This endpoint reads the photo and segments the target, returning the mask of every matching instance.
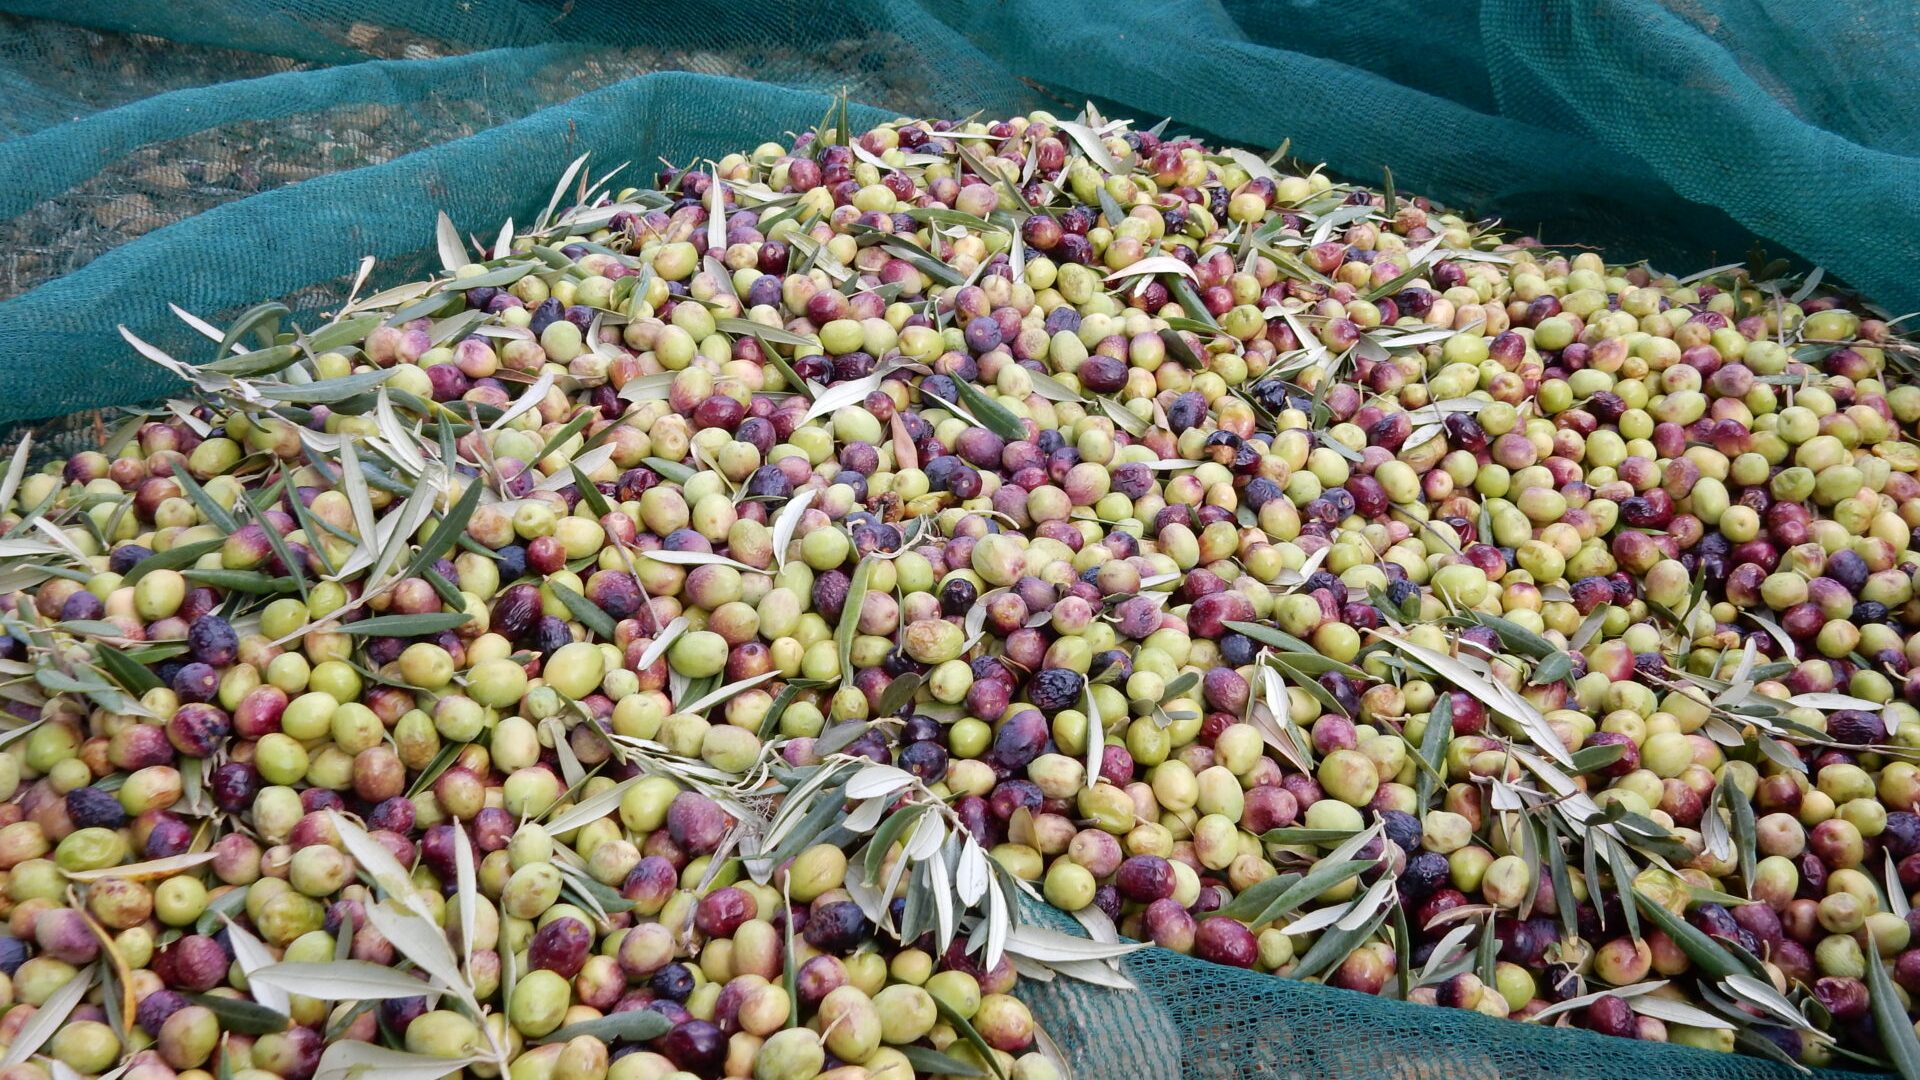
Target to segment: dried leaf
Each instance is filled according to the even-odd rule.
[[[65,875],[68,880],[77,883],[88,883],[109,878],[119,878],[137,882],[154,881],[169,877],[208,863],[216,857],[215,853],[209,851],[186,853],[128,865],[89,870],[68,871]]]

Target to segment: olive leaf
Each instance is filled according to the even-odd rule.
[[[555,581],[546,583],[553,594],[568,610],[571,615],[602,641],[612,641],[616,635],[616,625],[612,617],[602,609],[574,590]]]
[[[610,1044],[617,1041],[644,1042],[657,1038],[672,1029],[673,1023],[662,1014],[648,1009],[636,1009],[564,1026],[534,1041],[539,1045],[569,1041],[576,1038],[585,1037]]]
[[[250,333],[254,335],[257,343],[264,348],[271,345],[283,319],[292,312],[287,306],[274,300],[251,307],[238,316],[222,337],[215,356],[224,357],[237,350],[240,340]]]
[[[188,470],[182,469],[175,471],[172,477],[206,520],[224,534],[231,534],[239,529],[230,512],[210,496],[192,476]]]
[[[1257,924],[1256,916],[1302,877],[1298,874],[1275,874],[1242,890],[1223,906],[1200,915],[1201,920],[1224,917],[1252,924]]]
[[[390,851],[358,824],[339,812],[330,810],[326,813],[347,851],[385,895],[415,912],[422,911],[411,876]]]
[[[1436,696],[1433,706],[1429,712],[1418,754],[1427,767],[1420,769],[1416,777],[1416,805],[1424,810],[1428,805],[1436,784],[1444,775],[1445,753],[1453,732],[1451,695],[1443,693]]]
[[[1291,699],[1278,672],[1269,665],[1259,665],[1263,686],[1263,700],[1250,703],[1249,719],[1260,731],[1264,741],[1300,772],[1310,774],[1313,770],[1310,741],[1293,721],[1291,715]]]
[[[455,831],[454,846],[457,890],[463,947],[464,970],[471,976],[479,894],[474,854],[466,832],[457,817],[452,824]]]
[[[618,395],[621,401],[637,402],[668,399],[675,377],[674,372],[662,372],[628,379],[621,387]]]
[[[763,573],[762,569],[722,556],[705,552],[681,551],[670,551],[657,549],[640,553],[643,558],[666,564],[680,566],[693,566],[716,565],[728,566],[747,573]]]
[[[628,778],[576,804],[558,816],[545,823],[546,831],[552,835],[564,835],[612,813],[619,805],[626,792],[646,777],[643,773]]]
[[[679,616],[670,621],[643,651],[639,660],[634,666],[636,671],[644,671],[663,656],[674,641],[690,627],[691,623],[685,616]]]
[[[234,952],[236,961],[246,979],[249,992],[259,1004],[284,1016],[290,1013],[291,1008],[287,991],[280,987],[256,981],[256,976],[275,962],[266,946],[243,927],[228,918],[225,922],[230,946]]]
[[[163,569],[177,569],[191,565],[203,555],[217,550],[223,545],[223,539],[217,538],[178,545],[144,558],[131,569],[122,581],[122,585],[132,585],[151,572]]]
[[[391,900],[366,906],[369,924],[396,947],[402,955],[458,996],[477,1014],[479,1010],[473,996],[458,968],[457,961],[443,931],[434,923],[422,915],[396,906]]]
[[[467,254],[456,227],[446,212],[442,210],[437,213],[436,230],[436,247],[443,269],[449,272],[456,271],[468,263]]]
[[[844,598],[842,609],[834,637],[838,653],[843,686],[853,686],[854,674],[851,652],[872,573],[875,560],[871,554],[863,557],[857,565]]]
[[[25,1062],[62,1027],[75,1008],[91,987],[99,969],[97,964],[89,964],[72,978],[55,989],[32,1014],[14,1037],[4,1056],[0,1056],[0,1067],[10,1067]]]
[[[187,853],[121,866],[64,872],[67,880],[77,883],[89,883],[109,878],[118,878],[138,882],[163,879],[211,862],[217,857],[213,851]]]
[[[275,963],[248,974],[248,982],[251,987],[270,986],[281,992],[334,1001],[385,1000],[438,995],[442,990],[394,968],[360,960],[344,959],[324,963],[310,962]]]
[[[213,897],[208,901],[207,908],[195,922],[195,933],[211,935],[227,922],[229,917],[243,910],[248,890],[233,889]],[[250,973],[249,982],[254,977]]]
[[[986,1064],[998,1080],[1008,1079],[992,1049],[967,1018],[936,995],[933,1000],[940,1017],[972,1047],[978,1059]]]
[[[0,511],[9,507],[24,477],[33,444],[32,432],[26,432],[22,437],[20,442],[17,446],[4,477],[0,477]]]
[[[886,818],[865,848],[862,864],[865,882],[869,884],[875,884],[887,853],[908,827],[912,826],[932,808],[925,804],[911,804]]]
[[[941,1075],[964,1078],[986,1076],[985,1072],[966,1061],[927,1047],[909,1044],[904,1046],[894,1047],[913,1069],[916,1075]]]
[[[1745,975],[1745,968],[1715,940],[1626,882],[1617,882],[1628,901],[1672,939],[1701,971],[1713,978],[1722,980]]]
[[[1105,755],[1105,725],[1099,707],[1094,684],[1089,682],[1084,685],[1085,706],[1085,787],[1090,790],[1096,786],[1101,779],[1101,772]]]
[[[460,1058],[448,1058],[403,1052],[361,1041],[336,1041],[329,1044],[319,1061],[312,1080],[352,1080],[366,1074],[372,1074],[380,1080],[437,1080],[486,1059],[477,1055]]]
[[[1913,1024],[1901,1005],[1901,1000],[1876,948],[1867,948],[1867,978],[1870,1004],[1875,1023],[1891,1061],[1903,1080],[1920,1080],[1920,1036],[1916,1036]]]
[[[1721,1030],[1736,1030],[1736,1024],[1685,1002],[1655,995],[1643,995],[1627,1002],[1634,1012],[1668,1023],[1684,1024],[1693,1027]]]
[[[818,493],[817,489],[809,487],[792,497],[775,520],[772,532],[772,549],[778,567],[785,569],[788,548],[806,511]]]
[[[1606,997],[1620,998],[1632,1004],[1634,1000],[1669,985],[1667,980],[1657,979],[1614,987],[1566,999],[1548,1006],[1531,1015],[1526,1022],[1540,1023],[1558,1016],[1584,1008]],[[1470,931],[1472,927],[1464,926],[1457,929]]]
[[[285,1032],[292,1024],[285,1014],[260,1003],[210,994],[187,994],[188,1000],[207,1009],[215,1015],[222,1030],[251,1035]]]
[[[1359,833],[1361,829],[1321,829],[1301,827],[1283,827],[1269,830],[1261,835],[1262,842],[1267,844],[1286,845],[1321,844],[1346,840]]]
[[[684,705],[678,706],[676,711],[698,715],[716,705],[729,700],[748,689],[770,680],[778,675],[779,671],[768,671],[717,688]]]
[[[1375,635],[1478,699],[1490,710],[1515,722],[1525,733],[1532,744],[1563,765],[1571,766],[1571,754],[1536,707],[1498,681],[1482,678],[1457,659],[1403,638],[1375,630]]]
[[[887,376],[897,369],[893,362],[884,362],[866,377],[836,384],[819,393],[801,420],[803,424],[819,417],[831,415],[839,410],[860,404],[871,393],[879,389]]]
[[[1292,975],[1298,978],[1308,978],[1321,974],[1344,961],[1346,957],[1372,937],[1387,917],[1387,911],[1379,910],[1365,919],[1361,924],[1350,927],[1343,924],[1319,936],[1305,954],[1295,964]]]
[[[1016,926],[1008,933],[1005,950],[1010,954],[1049,964],[1068,961],[1103,961],[1114,960],[1151,946],[1148,942],[1102,943],[1033,924]]]
[[[471,621],[472,616],[463,612],[443,612],[400,615],[376,616],[339,625],[336,631],[351,636],[376,636],[407,637],[422,636],[455,629]]]

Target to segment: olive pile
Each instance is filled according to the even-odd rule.
[[[1920,1068],[1909,993],[1920,989],[1909,895],[1920,886],[1920,447],[1920,386],[1893,383],[1917,353],[1866,305],[1732,269],[1695,281],[1548,251],[1429,204],[1116,122],[1037,115],[998,123],[896,122],[854,137],[831,128],[660,176],[656,190],[600,191],[477,253],[442,219],[443,276],[360,299],[314,330],[283,329],[277,306],[248,312],[200,367],[128,340],[194,385],[194,397],[132,420],[103,449],[0,480],[0,671],[14,725],[0,758],[1,1080],[53,1080],[54,1074],[342,1080],[360,1070],[553,1080],[1057,1075],[1059,1060],[1018,995],[1014,959],[1112,984],[1124,936],[1235,967],[1502,1016],[1820,1064],[1844,1055]],[[1077,914],[1091,943],[1022,924],[1024,894]]]

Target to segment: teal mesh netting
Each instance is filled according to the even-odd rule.
[[[1807,1079],[1810,1074],[1757,1058],[1614,1038],[1576,1029],[1529,1025],[1464,1010],[1416,1006],[1350,991],[1230,969],[1164,949],[1152,948],[1130,955],[1121,966],[1141,989],[1127,992],[1060,979],[1043,985],[1024,980],[1016,990],[1081,1080],[1329,1080],[1772,1080]],[[1057,911],[1023,901],[1024,916],[1061,931],[1080,933],[1077,923]],[[1815,1069],[1811,1080],[1885,1080],[1884,1075]]]
[[[608,162],[715,154],[813,123],[838,87],[887,113],[992,114],[1083,103],[1260,148],[1290,139],[1294,155],[1375,183],[1390,166],[1398,184],[1561,242],[1601,244],[1609,257],[1691,268],[1744,259],[1755,242],[1810,262],[1896,312],[1920,305],[1911,271],[1920,250],[1920,82],[1906,73],[1920,30],[1910,11],[1870,0],[1500,0],[1439,4],[1416,0],[1230,0],[1123,5],[1087,0],[987,0],[628,4],[619,0],[183,0],[88,4],[3,0],[0,24],[0,377],[0,424],[152,399],[167,376],[132,357],[113,330],[120,321],[163,346],[188,347],[191,332],[165,309],[169,301],[212,319],[263,296],[289,296],[298,310],[324,310],[362,254],[378,255],[388,279],[420,267],[435,207],[476,233],[541,205],[561,164],[584,148]]]
[[[668,0],[135,0],[0,0],[0,426],[154,400],[173,380],[126,349],[117,324],[186,357],[207,351],[168,304],[214,321],[270,296],[310,314],[335,304],[362,255],[379,257],[375,286],[428,271],[435,209],[480,236],[542,207],[567,160],[588,149],[604,167],[630,158],[639,177],[660,157],[683,163],[810,127],[843,87],[859,124],[894,115],[996,115],[1094,102],[1106,111],[1265,150],[1280,145],[1345,177],[1420,192],[1556,242],[1599,245],[1611,260],[1646,259],[1680,272],[1745,259],[1754,245],[1813,264],[1897,314],[1920,304],[1920,81],[1910,76],[1920,23],[1907,7],[1870,0],[1229,0],[1127,4],[1104,0],[772,0],[732,5]],[[1153,950],[1127,964],[1145,989],[1129,994],[1060,984],[1032,989],[1037,1013],[1085,1078],[1156,1076],[1622,1077],[1735,1078],[1792,1075],[1757,1062],[1424,1009],[1226,969]]]

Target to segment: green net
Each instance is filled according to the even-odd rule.
[[[1413,0],[1228,0],[1119,5],[1088,0],[847,0],[834,4],[587,0],[129,0],[113,5],[0,0],[0,424],[14,430],[52,417],[70,445],[94,437],[87,411],[147,402],[173,389],[168,375],[129,352],[117,325],[184,356],[207,348],[168,305],[216,322],[263,298],[282,297],[300,318],[337,306],[362,256],[378,258],[373,287],[431,270],[435,209],[479,236],[539,212],[567,160],[591,150],[596,172],[629,159],[638,183],[661,157],[682,164],[813,126],[838,91],[858,102],[851,120],[1097,106],[1233,144],[1289,150],[1349,178],[1427,194],[1563,245],[1576,241],[1680,270],[1747,259],[1754,246],[1812,263],[1896,313],[1920,303],[1920,83],[1906,73],[1920,30],[1909,14],[1869,0],[1495,0],[1441,5]],[[1126,993],[1061,982],[1031,989],[1035,1012],[1082,1076],[1757,1077],[1792,1074],[1757,1061],[1516,1024],[1223,969],[1154,949],[1127,962],[1142,990]]]
[[[483,3],[219,0],[86,6],[6,0],[0,31],[0,333],[1,423],[152,399],[166,376],[132,357],[113,329],[120,322],[164,347],[187,347],[191,333],[166,304],[212,319],[263,296],[286,295],[300,312],[325,309],[363,254],[379,256],[384,278],[419,269],[437,207],[474,232],[541,206],[562,163],[588,148],[603,162],[687,161],[811,125],[834,90],[893,114],[996,114],[1093,100],[1113,114],[1160,118],[1225,142],[1290,149],[1353,179],[1396,183],[1542,235],[1677,267],[1745,259],[1755,243],[1809,261],[1891,309],[1920,306],[1920,286],[1902,275],[1920,253],[1920,86],[1900,64],[1920,31],[1873,2],[1578,0],[1569,3],[1270,0],[1122,5],[1056,0],[721,4],[540,0]]]
[[[1623,1040],[1576,1029],[1521,1024],[1465,1010],[1415,1006],[1351,991],[1230,969],[1162,948],[1133,953],[1121,966],[1139,990],[1117,990],[1059,978],[1045,985],[1023,980],[1016,991],[1081,1080],[1179,1077],[1188,1080],[1366,1078],[1370,1080],[1620,1080],[1625,1076],[1665,1080],[1785,1080],[1810,1074],[1749,1056],[1718,1054],[1679,1046]],[[1071,918],[1027,901],[1023,915],[1056,929],[1081,933]],[[1884,1076],[1829,1069],[1814,1071],[1815,1080],[1884,1080]]]

